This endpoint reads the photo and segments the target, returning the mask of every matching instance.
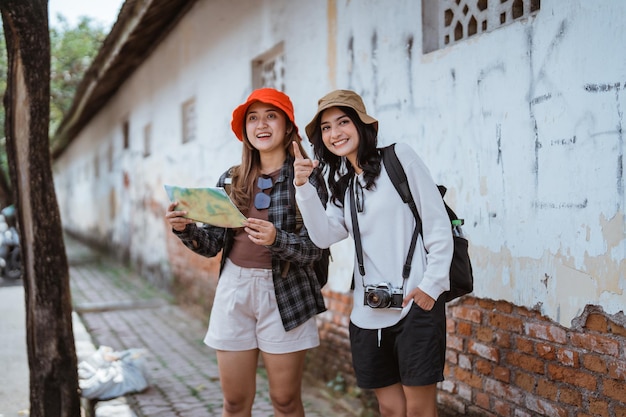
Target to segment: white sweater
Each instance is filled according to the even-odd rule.
[[[372,190],[363,189],[364,199],[364,212],[357,213],[363,251],[363,259],[366,276],[362,278],[359,272],[356,254],[354,261],[354,278],[355,286],[351,321],[359,327],[367,329],[380,329],[392,326],[405,316],[410,308],[411,302],[404,309],[384,308],[372,308],[364,304],[364,292],[363,281],[367,286],[389,281],[396,289],[403,285],[402,273],[415,225],[415,219],[408,205],[402,201],[383,166]],[[449,289],[449,272],[453,249],[453,244],[450,221],[437,187],[424,163],[409,145],[399,143],[394,147],[409,180],[410,188],[423,223],[423,232],[418,240],[412,262],[411,273],[404,285],[404,296],[417,286],[435,300],[445,291]],[[329,202],[325,211],[313,186],[307,183],[296,188],[296,199],[311,239],[317,246],[324,248],[353,235],[350,207],[350,196],[346,194],[343,209]],[[361,174],[358,179],[364,185]]]

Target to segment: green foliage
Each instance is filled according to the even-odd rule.
[[[101,45],[107,34],[104,27],[88,17],[82,16],[75,27],[71,26],[65,17],[57,15],[59,27],[50,27],[51,57],[51,81],[50,124],[50,132],[53,132],[70,109],[75,92],[87,69],[98,52]],[[7,58],[4,32],[0,27],[0,92],[3,96],[6,89],[7,69]],[[0,137],[4,137],[4,106],[0,110]]]
[[[60,28],[50,28],[51,54],[51,91],[50,114],[50,132],[54,132],[70,108],[77,88],[89,66],[98,52],[101,45],[107,34],[102,26],[94,23],[89,17],[81,17],[76,27],[71,27],[63,16],[59,15],[58,17]]]
[[[88,17],[81,17],[75,27],[70,26],[66,18],[59,14],[57,18],[59,27],[50,27],[51,58],[50,101],[50,132],[54,132],[70,109],[77,88],[89,66],[98,52],[107,34],[105,28]],[[5,175],[8,179],[8,167],[5,143],[5,112],[4,105],[0,105],[0,175]],[[4,32],[0,26],[0,95],[4,96],[8,71],[8,64]]]

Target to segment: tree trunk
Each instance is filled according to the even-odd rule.
[[[21,241],[22,259],[24,270],[28,356],[30,371],[30,417],[80,417],[80,398],[78,390],[77,361],[72,326],[72,311],[68,267],[58,206],[54,189],[49,148],[50,52],[47,0],[0,0],[7,49],[8,65],[7,89],[4,99],[6,114],[5,125],[7,154]]]

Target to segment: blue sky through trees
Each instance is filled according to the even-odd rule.
[[[67,19],[70,26],[75,26],[81,16],[86,16],[97,22],[102,24],[107,30],[111,28],[113,24],[116,20],[120,9],[125,0],[49,0],[48,4],[49,18],[49,22],[50,26],[56,26],[58,22],[56,18],[58,12]]]

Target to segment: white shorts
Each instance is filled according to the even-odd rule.
[[[319,345],[319,336],[315,316],[296,328],[286,332],[283,326],[275,296],[272,273],[271,269],[262,269],[244,268],[237,266],[227,259],[218,282],[207,334],[203,342],[215,350],[238,351],[256,349],[273,354],[289,353],[309,349]]]

